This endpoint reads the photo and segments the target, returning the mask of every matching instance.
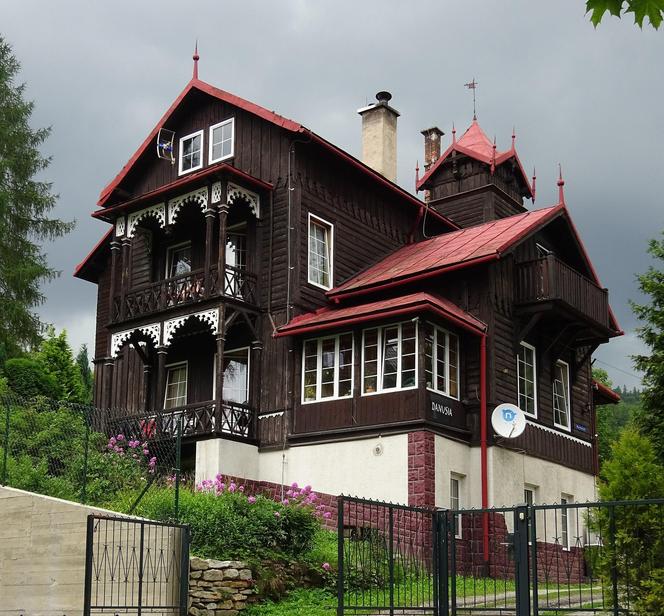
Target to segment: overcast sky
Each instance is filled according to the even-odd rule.
[[[628,301],[639,298],[634,275],[647,269],[646,242],[664,228],[661,186],[664,132],[664,33],[638,29],[628,19],[609,19],[595,31],[584,15],[585,0],[497,0],[365,1],[281,0],[277,2],[176,1],[1,0],[0,29],[22,64],[21,81],[27,82],[27,96],[37,102],[32,125],[54,128],[43,151],[54,158],[47,175],[60,195],[56,215],[79,223],[71,235],[47,246],[50,261],[63,275],[46,288],[47,301],[40,311],[44,319],[68,330],[73,346],[93,342],[96,285],[72,278],[72,272],[108,227],[90,218],[100,190],[120,169],[191,77],[193,44],[198,37],[201,79],[297,120],[358,157],[360,152],[360,119],[356,112],[384,88],[393,93],[392,105],[401,112],[398,131],[398,178],[401,185],[413,191],[415,162],[423,153],[421,129],[437,124],[445,133],[444,146],[449,143],[453,121],[460,135],[472,118],[472,97],[462,84],[477,79],[478,119],[488,135],[497,137],[499,150],[508,148],[512,127],[516,125],[518,153],[527,169],[537,166],[537,208],[556,203],[557,162],[563,163],[567,202],[626,335],[605,346],[595,355],[617,384],[639,385],[628,355],[641,351]]]

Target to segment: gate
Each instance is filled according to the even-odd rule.
[[[89,515],[87,523],[87,534],[84,603],[84,616],[106,613],[135,615],[150,614],[154,616],[186,616],[188,595],[189,549],[189,531],[187,526],[136,519],[94,515]]]
[[[558,504],[450,511],[408,507],[341,496],[338,503],[338,614],[404,614],[496,616],[560,616],[566,614],[611,614],[615,616],[635,614],[644,584],[652,570],[664,567],[664,500],[582,503],[571,503],[571,497]]]

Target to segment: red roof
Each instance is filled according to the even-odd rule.
[[[515,149],[513,144],[509,150],[501,152],[494,151],[494,144],[482,129],[475,118],[470,126],[458,141],[452,143],[429,169],[417,184],[417,189],[422,190],[441,164],[447,159],[452,152],[459,152],[486,164],[498,166],[512,158],[516,161],[522,175],[530,197],[534,197],[531,185]]]
[[[618,404],[621,400],[621,396],[617,393],[601,382],[594,379],[592,380],[593,387],[593,399],[596,404]]]
[[[328,296],[334,299],[342,298],[380,288],[384,288],[438,274],[462,266],[467,266],[499,258],[503,252],[527,235],[538,229],[565,211],[564,205],[560,204],[555,206],[529,212],[444,234],[417,243],[404,246],[374,265],[328,292]]]
[[[87,271],[88,266],[101,252],[112,237],[113,227],[111,227],[98,242],[82,262],[81,262],[76,266],[73,276],[92,282],[96,281],[90,276]]]
[[[464,329],[477,333],[485,333],[486,325],[481,321],[457,306],[447,299],[424,292],[419,292],[411,294],[353,306],[335,307],[327,307],[295,317],[287,324],[277,329],[276,337],[308,333],[353,325],[364,322],[423,312],[431,312]]]

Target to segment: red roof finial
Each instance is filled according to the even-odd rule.
[[[452,143],[455,144],[456,144],[456,131],[454,123],[453,122],[452,133]]]
[[[197,43],[196,39],[195,50],[193,57],[193,63],[194,61],[193,70],[193,79],[198,79],[198,62],[200,57],[198,53]]]
[[[494,135],[494,137],[492,149],[492,153],[490,171],[493,176],[496,167],[495,162],[496,164],[496,139]]]
[[[534,166],[533,170],[532,183],[532,189],[531,194],[532,192],[532,196],[531,198],[533,203],[535,202],[536,190],[536,170]]]
[[[419,191],[418,189],[419,181],[419,160],[416,161],[416,166],[415,170],[416,174],[416,182],[415,180],[416,193],[420,192]]]
[[[557,185],[559,189],[559,204],[565,204],[564,191],[564,187],[565,183],[562,176],[562,168],[559,162],[559,178],[557,182]]]

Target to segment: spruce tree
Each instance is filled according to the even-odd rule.
[[[90,362],[88,352],[87,345],[83,343],[76,357],[76,363],[80,372],[83,389],[83,401],[89,404],[92,400],[93,376],[90,366]]]
[[[648,253],[655,259],[655,265],[650,266],[646,273],[638,276],[640,290],[651,300],[644,304],[631,303],[633,310],[643,324],[638,330],[638,334],[649,350],[649,355],[639,355],[634,357],[636,367],[644,373],[643,382],[645,387],[641,393],[641,411],[637,416],[637,423],[642,433],[649,437],[660,460],[664,463],[664,234],[661,240],[652,239],[649,243]]]
[[[13,54],[10,46],[0,35],[0,356],[14,356],[20,349],[39,343],[42,324],[33,310],[45,300],[39,286],[59,274],[48,265],[40,243],[64,235],[73,228],[73,224],[48,216],[57,201],[50,183],[38,179],[50,163],[50,159],[41,154],[40,148],[50,133],[49,128],[34,129],[29,125],[34,103],[24,99],[25,85],[15,83],[20,66]]]

